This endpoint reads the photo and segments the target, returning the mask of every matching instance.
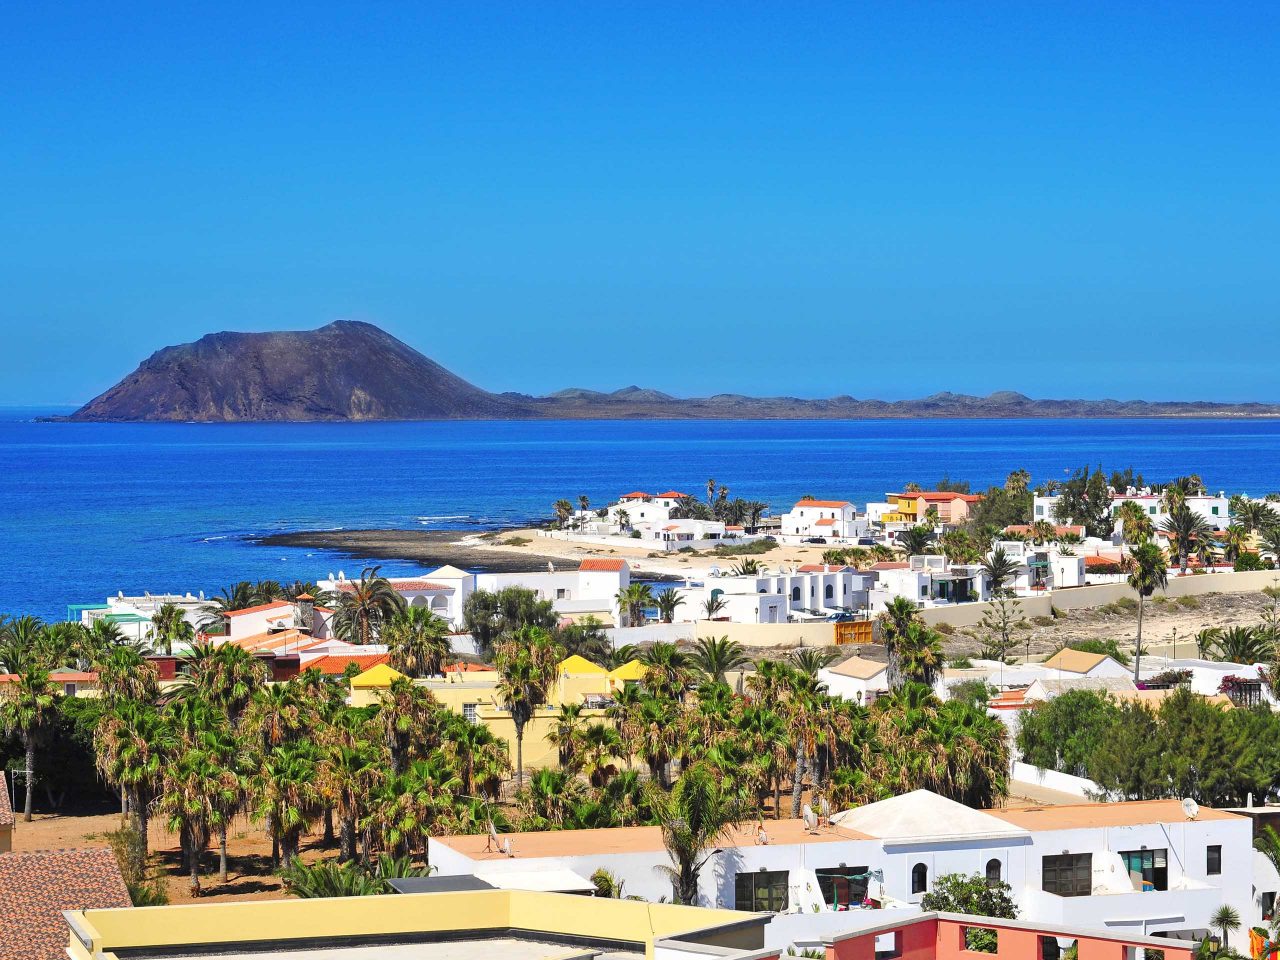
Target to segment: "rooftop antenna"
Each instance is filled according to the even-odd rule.
[[[826,822],[829,825],[831,821],[831,806],[827,797],[824,796],[819,799],[819,813],[821,820]]]
[[[1181,803],[1183,811],[1188,820],[1196,820],[1199,810],[1199,804],[1193,799],[1188,797],[1183,799]]]
[[[514,858],[515,856],[511,839],[508,838],[504,841],[502,849],[504,854],[509,858]]]
[[[486,845],[486,852],[491,852],[501,850],[501,845],[492,817],[487,822],[488,830],[488,837]]]

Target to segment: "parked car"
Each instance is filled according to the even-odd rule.
[[[807,539],[803,542],[814,544],[825,544],[828,542],[826,538],[822,537],[812,537]]]
[[[826,617],[826,621],[836,623],[852,622],[857,620],[858,616],[852,612],[843,611],[830,614]]]

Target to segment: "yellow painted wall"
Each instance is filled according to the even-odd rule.
[[[742,922],[742,912],[536,892],[497,890],[314,900],[300,899],[82,911],[75,913],[76,922],[93,940],[93,950],[87,952],[71,934],[69,953],[74,960],[91,960],[94,954],[141,948],[172,948],[192,944],[212,946],[242,942],[268,943],[282,940],[360,935],[370,936],[511,928],[559,933],[570,937],[610,938],[644,944],[646,955],[652,957],[654,938],[705,930],[714,939],[716,927]]]

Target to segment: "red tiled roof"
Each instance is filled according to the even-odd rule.
[[[131,900],[114,856],[108,848],[39,851],[0,854],[0,934],[5,960],[65,960],[70,933],[61,911],[69,910],[131,908]]]
[[[482,672],[491,670],[492,668],[486,665],[467,662],[457,662],[459,663],[449,664],[442,667],[442,671],[446,673],[459,672]]]
[[[842,572],[856,569],[847,565],[833,564],[828,565],[811,563],[802,565],[798,567],[798,572]]]
[[[452,587],[429,581],[417,579],[398,579],[389,581],[392,588],[397,592],[410,591],[420,591],[427,592],[452,590]],[[354,592],[355,588],[354,584],[345,582],[338,585],[340,592],[349,593]]]
[[[689,495],[684,493],[672,490],[667,492],[656,495],[658,498],[681,499],[688,497]]]
[[[668,531],[679,530],[680,526],[677,524],[673,524],[662,527],[664,531]]]
[[[93,683],[98,681],[99,677],[98,673],[68,670],[50,672],[49,679],[55,683],[66,683],[70,682],[87,683]],[[19,674],[0,674],[0,682],[14,682],[19,678]]]
[[[726,530],[742,530],[745,528],[741,525],[726,525]]]
[[[582,561],[579,568],[580,571],[604,571],[617,572],[623,570],[627,565],[626,561],[621,559],[601,558],[587,558]]]
[[[297,601],[313,601],[315,598],[308,593],[304,593],[296,596],[295,599]]]
[[[815,523],[816,526],[834,526],[836,522],[833,518],[820,518]]]
[[[234,617],[255,613],[265,612],[269,610],[289,608],[294,605],[288,601],[279,600],[271,602],[228,612],[223,616]]]
[[[874,570],[891,570],[908,569],[910,565],[909,562],[901,561],[882,561],[872,565],[869,569]]]
[[[1090,567],[1111,566],[1116,566],[1120,564],[1119,558],[1114,558],[1102,556],[1086,556],[1083,558],[1086,569]]]
[[[323,674],[336,676],[345,673],[349,665],[354,663],[363,671],[389,660],[390,654],[378,654],[350,655],[339,654],[327,655],[305,664],[305,669],[317,669]]]
[[[630,493],[626,494],[619,498],[621,500],[644,499],[652,496],[642,491],[635,491]]]
[[[10,804],[10,800],[4,771],[0,770],[0,827],[9,826],[11,827],[14,823],[14,815]]]
[[[795,508],[809,507],[830,508],[840,508],[853,505],[849,501],[837,500],[801,500],[796,502]]]

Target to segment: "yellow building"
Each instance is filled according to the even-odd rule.
[[[113,960],[142,955],[175,959],[215,953],[225,960],[248,960],[261,955],[282,956],[297,950],[316,960],[355,960],[376,955],[391,960],[433,960],[443,957],[482,960],[497,956],[518,960],[559,960],[607,952],[653,959],[655,954],[714,957],[718,960],[766,960],[778,957],[779,951],[763,949],[766,914],[518,890],[471,890],[463,891],[324,899],[293,899],[135,908],[67,911],[70,960]]]
[[[562,705],[576,704],[582,707],[581,718],[585,724],[602,720],[614,692],[626,683],[639,681],[645,669],[638,661],[633,661],[611,672],[575,654],[560,662],[556,681],[548,692],[548,702],[536,710],[524,727],[523,760],[526,769],[554,766],[558,763],[558,750],[549,738]],[[484,669],[449,670],[444,676],[414,680],[415,684],[429,690],[442,705],[474,722],[484,723],[496,737],[506,740],[513,763],[516,755],[515,727],[509,711],[503,707],[497,693],[500,677],[496,670]],[[376,703],[381,693],[401,674],[383,663],[352,679],[350,703],[355,707]]]

